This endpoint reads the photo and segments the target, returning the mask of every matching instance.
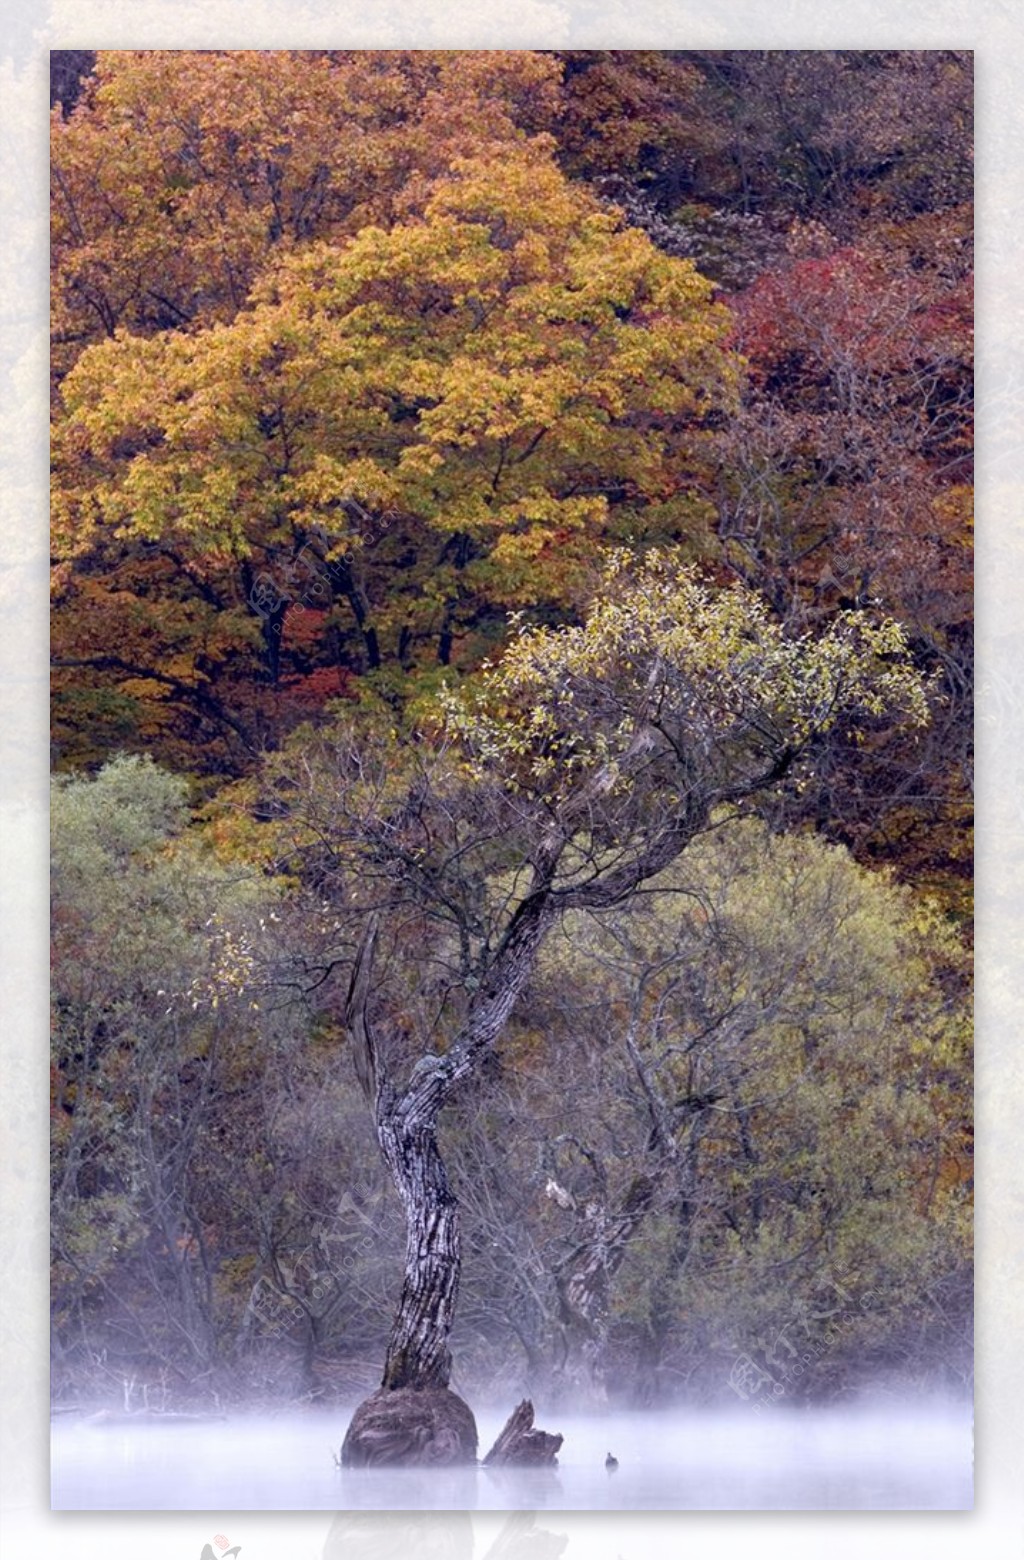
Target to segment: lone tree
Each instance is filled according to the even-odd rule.
[[[927,720],[926,696],[897,624],[847,612],[816,639],[788,637],[759,598],[743,588],[711,589],[674,555],[653,551],[642,564],[613,553],[583,624],[555,629],[521,627],[503,658],[457,694],[448,694],[412,740],[347,726],[303,738],[300,764],[285,756],[268,778],[310,876],[362,926],[343,1009],[357,1070],[373,1111],[380,1148],[402,1200],[407,1224],[406,1267],[379,1390],[355,1412],[342,1450],[345,1464],[468,1461],[477,1453],[471,1410],[449,1388],[452,1361],[449,1344],[460,1275],[459,1214],[438,1144],[439,1117],[461,1086],[476,1075],[502,1033],[549,932],[565,911],[619,907],[712,827],[781,783],[811,784],[815,749],[832,734],[902,716],[918,726]],[[418,1013],[410,1013],[410,970],[423,996]]]

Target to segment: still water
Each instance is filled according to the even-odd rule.
[[[946,1405],[837,1410],[693,1410],[580,1417],[538,1412],[538,1423],[565,1436],[557,1470],[339,1470],[334,1462],[348,1419],[343,1411],[204,1422],[93,1423],[61,1418],[53,1428],[51,1461],[52,1505],[54,1510],[303,1511],[463,1510],[660,1511],[683,1510],[964,1510],[972,1507],[972,1433],[969,1407]],[[477,1414],[481,1448],[491,1445],[508,1410]],[[609,1451],[619,1462],[614,1472],[604,1466]]]

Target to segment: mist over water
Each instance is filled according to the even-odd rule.
[[[893,1404],[806,1410],[776,1406],[758,1414],[749,1407],[578,1416],[539,1412],[538,1423],[565,1436],[556,1470],[339,1470],[334,1463],[349,1418],[346,1411],[239,1417],[200,1423],[57,1421],[52,1436],[52,1506],[57,1510],[381,1511],[386,1510],[490,1511],[789,1510],[964,1510],[973,1506],[971,1409],[965,1404]],[[481,1451],[490,1447],[508,1411],[477,1412]],[[619,1461],[613,1473],[604,1466],[608,1451]]]

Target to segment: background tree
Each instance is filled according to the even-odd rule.
[[[752,370],[743,409],[724,433],[718,528],[731,569],[772,598],[775,608],[793,621],[818,621],[839,607],[877,600],[906,626],[919,664],[941,679],[929,746],[908,749],[901,736],[843,756],[818,823],[869,857],[900,861],[904,872],[941,890],[954,914],[968,914],[971,839],[972,537],[971,457],[973,400],[971,300],[960,216],[937,229],[912,230],[869,249],[795,255],[787,265],[765,274],[734,302],[738,339]]]
[[[60,104],[66,114],[74,106],[81,93],[83,80],[89,76],[95,63],[95,50],[50,50],[50,108]]]
[[[726,319],[689,263],[671,260],[567,183],[545,152],[510,153],[500,162],[468,160],[433,192],[422,218],[385,230],[370,226],[342,247],[308,246],[270,275],[232,325],[153,337],[124,336],[86,352],[61,389],[66,412],[55,433],[54,537],[58,558],[57,661],[77,675],[57,685],[60,700],[90,666],[124,718],[148,719],[145,734],[158,752],[182,710],[182,739],[216,732],[213,763],[244,741],[253,749],[287,724],[289,687],[316,639],[314,663],[334,673],[320,693],[344,694],[353,675],[371,673],[387,689],[430,665],[475,664],[503,631],[509,606],[564,613],[585,593],[596,543],[609,537],[698,542],[706,510],[693,490],[704,426],[730,398],[731,364],[723,343]],[[279,690],[284,717],[250,693],[235,701],[230,691],[245,678]]]
[[[93,778],[61,778],[53,795],[52,1241],[55,1388],[85,1401],[113,1382],[128,1408],[180,1406],[325,1390],[321,1367],[333,1355],[351,1389],[367,1385],[361,1357],[380,1341],[379,1318],[389,1254],[383,1179],[359,1093],[337,1074],[327,1020],[297,997],[288,947],[292,917],[281,892],[240,859],[181,833],[187,818],[184,782],[135,757],[111,761]],[[315,952],[316,913],[302,906],[302,935],[307,958]],[[347,1193],[339,1204],[336,1179],[340,1165]]]
[[[530,1369],[543,1357],[569,1397],[667,1393],[685,1379],[689,1395],[720,1388],[732,1354],[770,1346],[797,1314],[811,1313],[830,1272],[856,1274],[856,1286],[877,1296],[867,1314],[854,1311],[840,1349],[828,1349],[801,1373],[799,1392],[824,1395],[850,1368],[850,1353],[864,1348],[876,1371],[953,1383],[969,1368],[969,1255],[966,1218],[971,1167],[969,1122],[963,1110],[966,1009],[951,975],[964,960],[958,941],[935,911],[813,836],[775,836],[748,819],[711,831],[629,905],[595,915],[568,917],[545,948],[512,1030],[505,1086],[522,1094],[513,1112],[528,1125],[520,1165],[524,1183],[491,1218],[478,1202],[471,1217],[512,1251],[546,1235],[544,1304]],[[920,1315],[931,1313],[945,1341],[939,1348],[906,1348]],[[520,1261],[522,1308],[529,1314],[535,1281]],[[513,1082],[518,1057],[529,1057],[520,1085]]]
[[[185,821],[185,784],[136,758],[109,764],[96,780],[58,783],[53,798],[54,1005],[53,1104],[54,1177],[52,1235],[56,1256],[54,1302],[59,1354],[91,1336],[91,1314],[101,1302],[113,1312],[113,1330],[131,1330],[132,1297],[120,1283],[126,1257],[142,1272],[154,1353],[164,1367],[179,1360],[175,1330],[185,1339],[193,1377],[211,1368],[213,1352],[208,1268],[194,1195],[194,1159],[198,1135],[212,1098],[213,1066],[221,1025],[208,1004],[202,926],[213,910],[214,884],[161,860],[159,851]]]
[[[849,242],[862,221],[954,207],[971,199],[972,57],[968,51],[721,50],[717,51],[566,51],[562,145],[569,163],[590,178],[622,176],[648,194],[655,209],[686,226],[699,217],[701,206],[742,211],[788,225],[794,218],[821,220]]]
[[[785,236],[795,222],[830,232],[833,248],[860,241],[878,226],[969,206],[972,186],[972,57],[966,51],[567,51],[558,139],[564,166],[599,189],[667,252],[695,259],[701,271],[731,292],[746,286],[785,254]]]
[[[389,222],[415,208],[434,177],[445,174],[452,159],[522,142],[543,127],[554,100],[558,64],[533,51],[99,50],[74,114],[55,116],[52,127],[54,334],[53,371],[61,376],[87,344],[124,330],[143,335],[231,319],[245,304],[252,285],[270,255],[318,239],[336,240],[372,222]]]

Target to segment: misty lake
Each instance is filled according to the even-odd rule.
[[[333,1462],[349,1418],[345,1411],[237,1417],[208,1422],[96,1422],[64,1415],[53,1426],[51,1468],[53,1510],[300,1511],[343,1510],[963,1510],[972,1508],[972,1425],[969,1405],[899,1406],[890,1402],[872,1407],[803,1410],[776,1405],[760,1415],[750,1407],[578,1416],[538,1411],[538,1424],[565,1436],[557,1470],[339,1470]],[[476,1412],[482,1450],[490,1447],[508,1409]],[[614,1472],[604,1468],[608,1451],[619,1460]]]

